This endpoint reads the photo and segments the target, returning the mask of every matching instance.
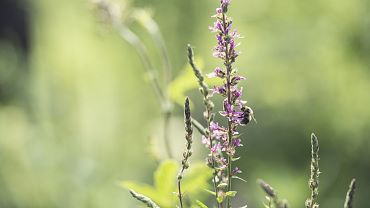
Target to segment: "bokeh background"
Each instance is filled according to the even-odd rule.
[[[78,0],[51,1],[47,0],[1,0],[0,5],[0,208],[27,207],[31,208],[50,207],[90,208],[107,207],[139,207],[138,203],[130,197],[127,191],[117,184],[121,179],[152,183],[152,173],[158,164],[151,154],[148,138],[153,138],[159,158],[166,159],[161,132],[162,117],[160,107],[146,76],[144,66],[132,45],[120,37],[115,29],[100,19],[90,1]],[[262,177],[277,189],[281,197],[287,198],[292,207],[302,207],[309,193],[307,182],[309,177],[310,135],[314,131],[320,140],[321,169],[319,201],[322,207],[341,207],[351,178],[356,177],[358,182],[355,207],[369,207],[370,176],[370,0],[337,1],[265,0],[233,0],[231,11],[235,26],[244,37],[239,49],[243,52],[237,62],[240,73],[247,77],[244,88],[246,98],[254,109],[258,123],[253,123],[243,130],[245,146],[239,151],[242,158],[237,164],[244,170],[242,175],[248,182],[234,185],[239,192],[238,205],[248,202],[249,207],[262,207],[263,194],[254,181]],[[208,29],[212,22],[211,16],[218,4],[218,0],[118,0],[124,14],[128,14],[135,8],[146,8],[158,24],[170,55],[174,78],[181,75],[186,65],[186,44],[191,43],[195,48],[198,58],[203,60],[204,71],[208,72],[221,63],[212,57],[211,50],[215,42]],[[180,157],[183,143],[182,107],[176,104],[171,122],[171,143],[174,153]],[[161,67],[160,59],[150,36],[144,28],[134,22],[127,25],[142,39],[157,67]],[[185,92],[193,100],[193,109],[198,119],[202,119],[201,97],[196,88]],[[196,135],[196,155],[192,160],[202,160],[206,152]]]

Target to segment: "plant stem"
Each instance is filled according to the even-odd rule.
[[[159,103],[160,101],[162,111],[164,116],[164,125],[163,132],[166,152],[169,158],[172,158],[173,156],[171,152],[171,147],[169,141],[169,126],[170,120],[172,113],[172,104],[168,97],[168,94],[162,88],[156,72],[157,71],[154,66],[149,57],[149,55],[145,46],[140,40],[138,36],[134,33],[126,26],[122,24],[117,21],[113,21],[113,24],[119,32],[122,38],[123,38],[127,41],[132,45],[133,45],[139,55],[141,59],[144,64],[144,67],[150,78],[150,82],[154,91],[157,96]],[[169,64],[164,64],[169,66],[165,67],[170,71]],[[167,55],[166,62],[169,62]],[[166,86],[167,86],[169,81],[167,79]]]
[[[170,123],[171,113],[172,115],[171,111],[165,111],[164,114],[164,127],[163,131],[164,135],[165,148],[168,156],[169,158],[173,158],[172,151],[171,153],[171,148],[169,136]]]
[[[149,55],[146,48],[142,43],[135,33],[132,32],[128,27],[123,24],[122,24],[117,21],[113,20],[113,26],[118,30],[121,37],[130,43],[135,49],[139,55],[141,59],[144,64],[144,67],[150,78],[150,79],[153,89],[155,92],[159,101],[163,106],[166,99],[166,98],[165,94],[161,87],[159,80],[156,74],[156,70],[154,66],[150,60]]]
[[[197,67],[194,61],[194,55],[192,47],[188,44],[188,59],[189,63],[191,66],[196,77],[197,77],[199,86],[200,86],[200,90],[203,96],[204,106],[205,104],[206,109],[204,118],[206,119],[207,123],[207,127],[208,133],[205,132],[203,135],[209,138],[210,142],[210,150],[211,150],[213,143],[212,133],[212,129],[209,127],[212,125],[210,125],[213,119],[213,115],[212,111],[213,107],[214,107],[212,102],[209,98],[208,90],[209,90],[207,85],[204,81],[204,78],[201,72]],[[218,195],[218,190],[217,186],[216,179],[217,172],[215,166],[214,153],[211,151],[211,166],[214,171],[212,180],[215,192],[216,193],[215,198],[218,208],[222,208],[223,207],[221,203],[219,203],[217,199]],[[196,124],[196,128],[198,128]]]
[[[182,166],[180,171],[177,176],[178,184],[178,196],[180,203],[180,208],[183,208],[183,202],[181,188],[181,181],[183,177],[184,171],[189,168],[189,164],[188,160],[192,154],[191,149],[192,145],[193,129],[191,122],[191,119],[190,104],[188,96],[185,101],[184,109],[184,120],[186,135],[185,133],[186,144],[186,148],[184,153],[183,154],[183,158],[181,162]]]
[[[181,193],[181,179],[178,179],[178,196],[180,204],[180,208],[183,208],[182,191]],[[180,172],[183,172],[183,168],[182,171]]]
[[[203,125],[199,123],[196,119],[192,118],[192,124],[198,131],[201,135],[206,136],[207,132],[206,134],[206,129],[202,126]]]
[[[157,23],[152,17],[152,16],[145,11],[141,9],[137,9],[134,13],[134,17],[149,33],[154,41],[154,43],[159,51],[162,60],[164,77],[164,87],[167,87],[170,83],[171,79],[172,69],[170,60],[166,45],[163,37]]]
[[[216,176],[217,172],[215,168],[215,164],[213,152],[211,150],[211,164],[214,171],[212,180],[213,182],[214,188],[216,195],[216,200],[218,208],[222,207],[222,206],[218,201],[217,199],[218,195],[218,190],[216,180]],[[211,120],[212,119],[208,118],[207,122],[209,138],[211,146],[210,147],[211,149],[213,142],[212,135],[212,131],[210,126]],[[209,111],[207,108],[207,116],[210,117],[211,115],[210,109]]]
[[[311,135],[311,173],[309,183],[309,187],[311,190],[311,194],[310,198],[306,201],[306,207],[309,208],[317,208],[320,206],[319,205],[316,201],[317,195],[318,197],[319,192],[318,187],[319,189],[319,173],[320,175],[319,166],[319,143],[317,138],[315,134],[313,132]]]
[[[137,10],[134,16],[139,23],[146,29],[152,38],[160,54],[162,60],[164,81],[163,89],[167,89],[171,81],[171,75],[172,69],[170,60],[164,39],[161,33],[157,23],[149,14],[142,10]],[[173,158],[173,153],[172,155],[169,135],[170,123],[170,119],[172,115],[172,103],[170,99],[168,94],[168,90],[163,90],[164,99],[162,103],[162,109],[164,121],[164,127],[163,132],[166,152],[169,158]]]
[[[226,68],[226,79],[227,85],[226,83],[227,89],[227,98],[228,104],[231,104],[231,91],[230,86],[231,86],[230,82],[231,70],[231,65],[229,57],[228,48],[229,44],[227,42],[226,46],[225,55],[225,62],[224,64]],[[228,154],[227,161],[228,167],[227,171],[228,183],[227,191],[231,191],[231,180],[232,166],[232,162],[230,154]],[[231,145],[232,143],[232,123],[230,118],[228,118],[228,144]],[[226,31],[226,18],[224,13],[222,13],[222,19],[223,23],[224,31]],[[227,208],[231,207],[230,197],[227,197]]]

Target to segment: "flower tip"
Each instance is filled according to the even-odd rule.
[[[189,104],[189,99],[188,95],[185,99],[185,103],[188,104]]]

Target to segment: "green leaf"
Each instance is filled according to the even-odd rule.
[[[149,197],[153,200],[159,202],[161,198],[161,197],[157,192],[154,187],[151,186],[146,184],[141,184],[136,182],[130,181],[125,181],[120,183],[121,186],[129,190],[133,190]]]
[[[182,187],[184,191],[185,192],[189,195],[196,195],[202,192],[202,189],[207,189],[210,187],[209,182],[213,174],[212,173],[212,169],[209,168],[205,163],[201,162],[196,162],[198,163],[192,163],[190,167],[184,176],[183,183]]]
[[[209,207],[205,205],[205,204],[198,200],[196,200],[196,204],[197,204],[199,208],[207,208]]]
[[[153,186],[145,184],[141,184],[136,182],[130,181],[125,181],[120,184],[123,188],[131,189],[144,195],[150,198],[155,202],[162,208],[172,208],[176,206],[178,200],[176,196],[171,193],[176,192],[177,187],[176,182],[176,178],[177,172],[179,168],[179,164],[173,160],[166,160],[161,163],[157,169],[154,174],[154,181],[155,185]]]
[[[233,179],[237,179],[243,181],[244,182],[248,182],[246,180],[237,176],[232,176]]]
[[[161,195],[165,196],[165,195],[173,192],[174,191],[174,187],[176,187],[176,176],[179,169],[180,168],[178,162],[174,160],[167,160],[160,164],[160,165],[154,174],[154,185],[157,191],[161,193]]]
[[[238,158],[233,158],[231,159],[233,162],[238,160],[242,157],[236,157]]]
[[[233,197],[235,197],[237,193],[237,191],[228,191],[227,193],[226,191],[226,196]]]
[[[217,185],[217,188],[223,188],[228,186],[228,184],[226,183],[221,183]]]
[[[131,181],[125,181],[120,183],[121,186],[128,189],[131,189],[150,198],[151,199],[162,208],[171,208],[175,207],[178,203],[178,199],[174,192],[177,193],[177,189],[176,176],[179,170],[180,166],[177,161],[171,160],[166,160],[161,163],[157,169],[154,174],[154,186],[139,183]],[[191,165],[188,171],[186,171],[184,177],[182,181],[182,188],[187,198],[192,199],[196,198],[201,200],[206,199],[207,195],[203,190],[203,189],[211,187],[208,182],[212,176],[212,170],[208,167],[202,162],[191,164]],[[195,200],[190,202],[195,206],[197,206]]]
[[[225,197],[222,195],[221,195],[216,198],[216,199],[218,203],[222,203],[224,201]]]
[[[216,193],[213,191],[206,189],[203,190],[214,196],[216,196]]]

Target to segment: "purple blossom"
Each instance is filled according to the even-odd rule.
[[[215,86],[213,90],[212,91],[212,95],[216,93],[221,95],[226,96],[226,91],[227,93],[225,86]]]
[[[236,175],[242,173],[242,171],[237,167],[235,167],[232,172],[232,175]]]
[[[216,8],[216,12],[217,14],[221,14],[222,12],[222,8]]]
[[[208,137],[202,136],[202,142],[206,147],[210,147],[210,139]]]
[[[235,111],[233,105],[230,104],[226,98],[224,101],[224,111],[220,111],[219,114],[224,117],[226,117],[235,124],[240,124],[240,123],[243,118],[243,116],[244,112],[239,109]]]
[[[211,131],[215,134],[225,134],[227,131],[227,129],[223,127],[221,127],[218,123],[214,122],[211,122],[210,127]]]
[[[212,146],[211,151],[212,153],[216,153],[216,152],[221,150],[222,147],[220,143],[216,143],[216,144]]]
[[[240,81],[245,80],[246,80],[246,78],[242,76],[237,76],[239,75],[232,77],[230,84],[233,86],[238,84]]]
[[[223,78],[225,77],[225,73],[220,67],[216,67],[214,71],[213,72],[208,74],[207,77],[210,78],[214,78],[216,77]]]
[[[215,33],[216,32],[222,31],[223,29],[222,23],[219,21],[217,21],[215,22],[213,27],[209,27],[210,31]]]
[[[233,140],[233,145],[236,147],[244,146],[241,144],[241,139],[238,138]]]
[[[228,12],[227,11],[227,8],[229,5],[231,1],[232,0],[221,0],[221,8],[222,8],[224,13]]]
[[[239,91],[237,88],[235,88],[231,90],[231,101],[232,103],[236,103],[236,101],[241,99],[242,94],[242,90],[243,90],[241,87]]]

